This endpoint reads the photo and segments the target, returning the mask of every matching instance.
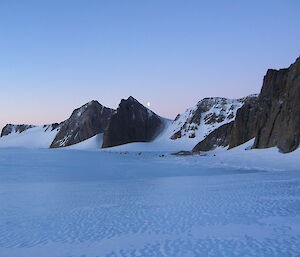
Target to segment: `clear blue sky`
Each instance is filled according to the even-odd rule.
[[[93,99],[99,100],[104,105],[116,108],[121,98],[126,98],[131,94],[144,104],[149,101],[152,109],[162,116],[173,118],[195,104],[201,99],[208,96],[221,96],[236,98],[260,91],[263,76],[268,68],[281,68],[289,66],[300,54],[300,0],[233,1],[169,0],[105,0],[0,0],[0,87],[1,91],[0,111],[0,127],[7,123],[33,123],[37,124],[62,121],[68,117],[73,109]]]

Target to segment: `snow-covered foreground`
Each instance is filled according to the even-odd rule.
[[[234,148],[232,152],[212,153],[206,157],[199,156],[179,157],[173,156],[159,157],[159,152],[136,152],[124,153],[101,151],[86,151],[66,149],[11,149],[0,149],[0,257],[42,257],[149,256],[279,256],[299,256],[300,250],[300,172],[297,165],[297,151],[289,155],[277,155],[275,149],[248,151],[244,154]]]

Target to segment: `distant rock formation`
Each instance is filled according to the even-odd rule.
[[[110,122],[107,129],[104,134],[103,143],[102,148],[110,147],[120,145],[133,142],[148,142],[152,140],[159,134],[162,129],[164,124],[162,119],[160,117],[137,101],[137,100],[130,96],[127,100],[122,99],[116,111],[111,118]]]
[[[237,114],[233,124],[231,128],[229,142],[229,148],[232,148],[242,144],[248,141],[254,137],[255,137],[255,135],[258,119],[258,97],[247,97],[245,100],[244,104],[237,112]]]
[[[213,131],[215,136],[211,135],[207,136],[203,141],[198,143],[192,151],[204,151],[211,150],[218,146],[228,146],[230,148],[240,145],[255,137],[253,148],[257,148],[278,147],[284,153],[290,152],[298,148],[300,141],[300,58],[298,58],[295,63],[291,65],[288,69],[274,70],[268,70],[265,76],[261,92],[257,99],[248,99],[242,107],[238,111],[232,126],[228,126],[226,131],[227,137],[225,145],[222,139],[224,136],[224,128],[219,128],[220,131]],[[220,136],[218,141],[216,135]]]
[[[2,130],[0,138],[14,133],[22,133],[27,130],[32,128],[39,127],[35,125],[23,124],[20,125],[16,124],[7,124]],[[43,125],[44,131],[52,131],[58,127],[59,125],[58,123],[55,123],[51,124]]]
[[[51,131],[56,130],[54,129],[59,129],[59,123],[53,123],[51,124],[47,125],[49,124],[43,125],[43,127],[45,132],[50,130]]]
[[[27,135],[27,138],[32,136],[32,141],[36,139],[46,132],[54,132],[49,134],[50,142],[48,147],[54,148],[67,146],[75,144],[83,141],[103,132],[107,127],[114,110],[103,106],[97,101],[92,101],[79,108],[74,110],[70,118],[60,123],[56,123],[39,126],[22,124],[23,125],[18,125],[8,124],[2,129],[1,136],[2,137],[12,134],[19,134],[25,131],[29,130],[33,132]],[[45,143],[48,139],[48,136],[44,136],[41,140],[45,140],[47,138],[43,145],[45,145]],[[99,144],[99,148],[101,147]]]
[[[117,111],[103,106],[98,101],[92,101],[73,111],[72,115],[64,122],[41,126],[28,125],[24,124],[20,125],[7,124],[2,130],[1,135],[2,142],[7,140],[3,137],[14,134],[19,138],[26,136],[26,138],[37,137],[37,134],[42,135],[47,131],[49,135],[43,146],[52,142],[50,147],[54,148],[67,146],[79,143],[100,133],[104,133],[102,147],[105,148],[135,142],[148,142],[154,140],[163,130],[162,138],[172,140],[171,145],[175,142],[189,147],[196,144],[192,151],[208,151],[220,146],[230,149],[255,138],[252,148],[278,147],[282,153],[289,153],[299,147],[300,141],[300,57],[288,69],[268,70],[264,78],[262,89],[259,95],[253,95],[239,99],[230,99],[219,97],[204,98],[195,106],[188,109],[185,113],[178,115],[172,123],[165,129],[166,121],[144,106],[132,97],[121,100]]]
[[[59,125],[59,131],[52,143],[50,147],[53,148],[62,147],[72,145],[78,143],[96,135],[96,134],[103,133],[107,127],[114,110],[103,106],[97,101],[92,101],[79,108],[74,110],[69,119],[66,120]]]
[[[173,135],[171,135],[170,139],[174,140],[182,138],[188,138],[200,140],[204,139],[207,135],[219,127],[225,124],[229,123],[235,119],[237,111],[245,102],[249,98],[257,98],[256,94],[251,96],[239,99],[230,99],[221,97],[217,97],[205,98],[199,101],[197,105],[189,109],[184,113],[176,117],[171,126],[173,130]]]
[[[21,133],[28,129],[35,127],[34,125],[23,124],[19,125],[12,124],[7,124],[3,129],[2,128],[1,137],[6,136],[12,133]]]

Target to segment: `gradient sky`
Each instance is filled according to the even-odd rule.
[[[0,0],[0,111],[0,126],[9,123],[29,123],[38,124],[59,122],[69,117],[72,110],[93,99],[109,107],[116,108],[121,98],[126,98],[131,95],[144,104],[151,101],[151,109],[163,116],[173,118],[198,102],[202,98],[210,96],[221,96],[236,98],[259,92],[262,84],[262,79],[268,68],[286,68],[300,55],[300,0],[219,1],[183,0],[105,0]]]

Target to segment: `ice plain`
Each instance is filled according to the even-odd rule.
[[[171,156],[157,152],[137,152],[59,149],[36,149],[0,148],[0,257],[41,257],[152,256],[300,256],[300,173],[298,157],[299,151],[285,155],[278,153],[276,149],[256,150],[244,151],[241,155],[241,149],[234,149],[230,152],[222,153],[217,151],[207,156]]]

